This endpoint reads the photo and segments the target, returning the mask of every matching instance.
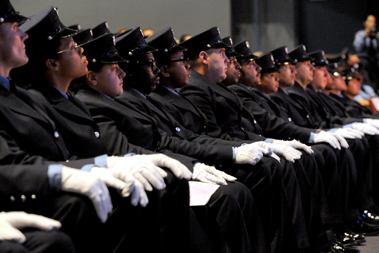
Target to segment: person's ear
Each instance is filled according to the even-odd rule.
[[[59,70],[59,62],[55,59],[48,59],[45,61],[45,65],[48,70],[51,70],[55,71]]]
[[[97,78],[96,74],[92,71],[88,71],[86,74],[86,76],[87,80],[90,85],[95,86],[97,85]]]
[[[202,64],[207,65],[208,65],[208,55],[205,51],[201,51],[199,54],[199,58]]]
[[[168,78],[170,75],[170,73],[168,71],[168,66],[166,63],[164,66],[163,64],[160,68],[160,74],[163,76]]]

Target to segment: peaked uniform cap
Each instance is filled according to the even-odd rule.
[[[77,33],[77,30],[71,29],[66,27],[61,21],[59,17],[58,9],[51,6],[44,9],[38,13],[34,15],[27,21],[22,25],[21,24],[20,29],[27,33],[29,35],[29,39],[26,41],[37,40],[42,44],[46,43],[51,40],[57,38],[67,38],[71,37]]]
[[[264,73],[280,72],[280,70],[276,68],[274,60],[274,58],[271,53],[264,55],[257,59],[256,62],[262,69],[261,70],[262,75]]]
[[[259,58],[251,52],[250,47],[250,43],[246,40],[237,44],[233,47],[235,51],[241,55],[237,57],[238,62],[249,62],[254,61]]]
[[[226,50],[226,54],[228,58],[237,57],[237,56],[241,56],[241,54],[237,53],[233,47],[233,41],[231,37],[229,36],[222,39],[222,40],[227,46],[228,44],[229,49]]]
[[[187,48],[186,55],[189,59],[191,59],[196,56],[202,51],[204,51],[213,48],[223,48],[227,49],[230,47],[222,41],[220,36],[220,32],[218,28],[217,27],[213,27],[181,43],[180,46]]]
[[[169,53],[182,52],[187,50],[187,49],[177,44],[176,39],[175,39],[173,30],[169,27],[159,32],[158,32],[151,36],[145,39],[146,41],[150,46],[155,48],[159,50],[158,52],[161,53]]]
[[[342,71],[342,75],[345,79],[345,80],[349,81],[353,79],[359,79],[359,78],[356,73],[356,71],[354,67],[349,67],[343,70]]]
[[[143,34],[139,26],[129,32],[116,38],[116,47],[120,55],[126,59],[130,58],[136,55],[146,54],[155,52],[158,50],[154,48],[149,46],[146,42],[143,36]]]
[[[103,22],[101,23],[95,27],[93,28],[92,29],[93,34],[93,38],[96,38],[106,34],[111,34],[111,33],[109,29],[108,23],[107,22]]]
[[[290,57],[288,53],[288,48],[285,46],[278,48],[272,51],[271,52],[272,56],[273,55],[275,63],[277,67],[283,64],[288,63],[294,64],[295,63]]]
[[[91,64],[102,63],[104,64],[109,63],[114,63],[125,62],[126,60],[120,56],[116,48],[115,36],[112,34],[106,34],[99,37],[87,43],[83,46],[84,50],[84,55],[86,56],[89,63],[89,69]]]
[[[82,46],[92,40],[93,40],[93,33],[91,29],[80,30],[76,35],[73,36],[74,41],[80,46]]]
[[[312,52],[308,54],[312,59],[311,61],[314,66],[327,66],[329,62],[328,61],[325,56],[325,54],[323,50],[317,50],[319,51]]]
[[[299,46],[290,51],[289,54],[290,57],[295,63],[300,62],[313,60],[308,56],[305,45],[299,45]]]
[[[338,68],[338,63],[334,62],[333,63],[329,63],[327,66],[327,69],[330,74],[335,77],[338,77],[342,75],[340,70]]]
[[[9,0],[0,0],[0,24],[6,22],[16,22],[20,24],[29,19],[25,17],[21,15],[20,16],[18,11],[17,13]]]

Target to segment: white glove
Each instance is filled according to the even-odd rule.
[[[263,149],[262,152],[265,156],[266,155],[270,156],[272,153],[272,151],[269,144],[271,143],[267,143],[263,141],[257,141],[259,142],[250,143],[252,144],[248,144],[246,145],[257,146]]]
[[[263,148],[262,148],[257,145],[247,144],[239,147],[235,147],[234,149],[236,157],[235,158],[235,163],[238,164],[249,164],[254,165],[262,159],[263,155]]]
[[[88,197],[92,202],[94,206],[98,216],[102,223],[106,221],[109,213],[111,213],[113,208],[110,197],[109,192],[106,186],[99,176],[92,174],[88,172],[70,168],[64,166],[62,170],[62,190],[65,191],[77,193],[82,194]]]
[[[283,156],[287,161],[294,162],[294,160],[302,158],[301,157],[301,152],[295,149],[288,146],[278,144],[268,143],[261,141],[259,142],[255,142],[259,145],[269,150],[272,150],[273,153]],[[272,157],[276,159],[280,162],[280,157],[279,160],[277,158],[279,157],[275,157],[270,154]]]
[[[187,167],[177,160],[169,157],[163,154],[153,154],[151,155],[145,155],[145,159],[149,159],[152,162],[157,166],[161,167],[165,167],[171,170],[171,171],[177,178],[181,179],[183,178],[189,180],[192,178],[192,174],[190,170]]]
[[[329,145],[335,149],[341,149],[341,146],[336,136],[329,132],[321,131],[319,133],[315,133],[314,138],[314,143],[321,143],[325,142],[329,144]]]
[[[271,143],[276,144],[278,144],[287,146],[291,147],[295,149],[301,149],[305,151],[305,152],[309,154],[313,154],[314,152],[311,147],[300,142],[296,140],[287,141],[281,140],[275,140]]]
[[[144,188],[148,191],[152,191],[153,187],[159,190],[164,189],[165,185],[163,177],[167,176],[166,172],[147,159],[144,159],[145,155],[135,155],[137,156],[125,157],[107,157],[107,162],[108,168],[115,168],[129,170],[136,179],[143,184]]]
[[[208,166],[202,163],[198,163],[193,167],[193,171],[192,178],[194,180],[198,180],[202,182],[214,184],[227,185],[227,183],[225,179],[221,178],[221,179],[214,175],[206,171],[205,167],[207,167]]]
[[[299,151],[291,147],[283,145],[277,144],[271,144],[270,146],[272,150],[275,154],[283,156],[287,161],[294,163],[295,161],[296,160],[301,158],[302,153]]]
[[[13,240],[19,243],[23,243],[26,239],[22,232],[18,230],[26,227],[30,227],[40,229],[46,231],[50,231],[53,229],[60,228],[62,224],[58,221],[38,215],[32,214],[28,214],[24,212],[0,212],[0,240]]]
[[[354,139],[359,138],[357,139],[362,139],[362,133],[363,135],[365,134],[360,131],[355,129],[349,128],[338,128],[334,133],[338,134],[343,137],[345,138]]]
[[[131,202],[135,207],[139,202],[144,208],[148,203],[148,199],[143,186],[140,182],[139,187],[135,185],[137,181],[136,179],[128,169],[118,168],[108,168],[110,169],[104,168],[95,167],[90,170],[91,173],[99,176],[107,186],[115,188],[121,190],[121,194],[123,197],[127,197],[131,195]],[[138,166],[141,164],[137,164],[134,166]]]
[[[203,168],[206,169],[204,170],[211,174],[222,180],[226,180],[232,182],[236,181],[237,179],[237,178],[226,173],[222,171],[218,170],[213,166],[210,166],[203,164]]]
[[[280,163],[281,161],[279,156],[274,153],[273,154],[272,152],[271,157],[275,159]]]
[[[355,123],[353,124],[352,125],[353,129],[356,129],[363,132],[364,133],[370,135],[379,135],[379,130],[375,127],[367,123]]]
[[[377,128],[378,130],[379,128],[379,120],[377,119],[372,119],[368,118],[364,120],[366,121],[365,122]]]

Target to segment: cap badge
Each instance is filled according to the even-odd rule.
[[[247,40],[245,43],[247,48],[250,48],[249,42]]]
[[[4,18],[1,17],[0,19],[0,23],[3,23],[4,22]]]
[[[113,40],[113,44],[116,45],[116,41],[115,36],[112,36]]]
[[[233,42],[232,38],[229,38],[230,45],[233,46]]]
[[[284,49],[286,54],[288,54],[288,48],[286,46]]]

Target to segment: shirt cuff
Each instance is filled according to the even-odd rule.
[[[233,147],[232,146],[233,158],[234,163],[236,161],[236,157],[235,148]]]
[[[343,126],[343,128],[353,128],[353,125],[357,123],[355,121],[354,123],[348,124]]]
[[[329,130],[326,132],[334,133],[335,132],[340,128],[333,128]]]
[[[313,143],[314,142],[315,134],[316,133],[311,132],[310,135],[310,139],[309,137],[308,143]]]
[[[61,164],[52,164],[48,166],[48,170],[47,173],[49,185],[52,190],[56,191],[60,191],[62,187],[62,171],[63,165]]]
[[[264,141],[267,143],[271,143],[276,139],[268,138]]]
[[[364,118],[363,121],[363,123],[368,123],[368,122],[367,118]]]
[[[129,154],[125,154],[124,157],[131,157],[137,155],[134,153],[127,153]]]
[[[94,158],[94,160],[95,164],[93,166],[103,167],[105,168],[109,167],[107,165],[107,157],[109,156],[105,155],[100,155],[102,156],[98,156]],[[82,168],[83,170],[83,167]]]

